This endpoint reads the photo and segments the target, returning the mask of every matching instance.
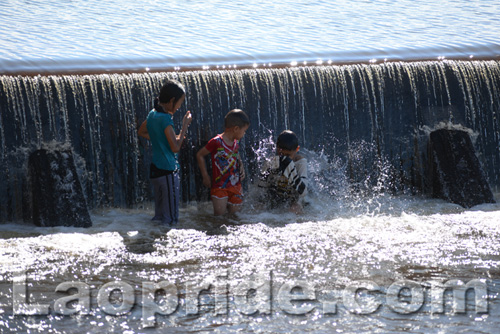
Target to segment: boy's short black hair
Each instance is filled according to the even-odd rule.
[[[277,143],[277,147],[286,150],[292,151],[297,149],[298,145],[298,138],[294,132],[289,130],[285,130],[278,136]]]
[[[225,128],[230,128],[236,126],[240,127],[241,128],[245,126],[250,125],[250,120],[248,116],[243,110],[239,109],[233,109],[227,113],[224,119],[224,124]]]

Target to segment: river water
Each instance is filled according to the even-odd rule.
[[[382,195],[368,197],[314,200],[303,216],[282,212],[263,212],[249,205],[237,219],[213,219],[208,203],[190,204],[181,209],[181,223],[173,230],[150,222],[152,208],[95,210],[92,215],[94,226],[88,229],[62,227],[52,228],[36,228],[29,224],[17,223],[1,225],[0,327],[3,332],[108,333],[235,333],[398,333],[405,331],[416,333],[494,333],[499,324],[499,289],[500,205],[494,204],[482,205],[469,210],[442,201],[403,196],[394,197]],[[143,296],[144,282],[168,281],[176,288],[172,294],[157,297],[157,303],[170,299],[174,305],[165,315],[155,314],[152,323],[147,322]],[[73,286],[78,282],[87,286],[89,293],[85,314],[63,315],[55,311],[54,304],[60,298],[77,293],[73,290],[56,292],[58,285],[66,282]],[[444,284],[460,279],[464,284],[475,282],[486,291],[476,290],[479,300],[475,300],[471,290],[466,295],[465,313],[454,312],[452,291],[447,291],[444,296],[433,300],[434,282]],[[49,314],[25,315],[26,311],[13,311],[14,305],[25,305],[24,299],[13,299],[14,281],[28,292],[30,305],[47,305]],[[122,295],[109,297],[114,308],[125,305],[125,313],[117,315],[116,309],[106,309],[99,297],[105,289],[110,283],[115,290],[127,287],[131,290],[123,293],[135,298],[124,303]],[[387,295],[391,286],[412,288],[416,284],[412,297],[400,297],[406,312],[397,312]],[[306,309],[296,310],[283,300],[288,287],[295,286],[293,299],[311,299],[291,303]],[[367,288],[352,294],[361,309],[357,310],[343,294],[353,288]],[[198,306],[196,297],[203,287],[209,290],[201,293]],[[444,309],[432,309],[435,302]],[[254,281],[261,282],[256,285],[244,285]],[[308,291],[307,298],[299,295]]]
[[[177,0],[117,1],[79,0],[48,1],[28,0],[7,0],[0,3],[0,73],[34,72],[38,73],[134,70],[139,71],[161,69],[172,70],[177,67],[232,66],[262,66],[277,63],[331,61],[335,63],[399,60],[450,58],[495,58],[500,55],[499,26],[500,5],[495,0],[479,0],[437,1],[423,0],[373,1],[345,0],[311,1],[305,0],[267,1]]]
[[[5,333],[240,333],[495,333],[500,326],[500,256],[500,204],[484,204],[468,210],[440,200],[405,194],[394,196],[375,190],[369,193],[348,193],[341,162],[336,172],[310,179],[315,195],[302,216],[283,211],[264,212],[252,199],[256,190],[250,187],[245,207],[238,217],[214,219],[209,202],[187,203],[181,210],[181,223],[173,229],[150,221],[153,206],[146,202],[133,209],[103,208],[92,210],[93,227],[86,229],[66,227],[39,228],[23,221],[0,224],[0,332]],[[4,1],[0,5],[0,74],[172,69],[180,67],[268,66],[275,63],[358,62],[450,58],[498,58],[500,54],[500,6],[497,1],[281,1],[111,1]],[[168,291],[158,291],[153,301],[146,287],[168,281]],[[312,170],[321,166],[321,152],[310,152]],[[464,286],[477,288],[462,296],[458,294]]]

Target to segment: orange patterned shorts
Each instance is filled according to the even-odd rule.
[[[243,197],[241,184],[236,184],[238,185],[228,187],[226,188],[212,188],[211,191],[211,196],[215,198],[220,199],[228,198],[228,203],[234,205],[241,205],[243,201]]]

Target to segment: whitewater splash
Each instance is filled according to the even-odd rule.
[[[223,115],[233,108],[241,108],[250,115],[252,125],[242,143],[242,155],[247,163],[247,175],[256,175],[258,170],[253,149],[268,131],[291,129],[298,135],[302,148],[317,152],[324,150],[326,156],[341,158],[352,186],[362,191],[384,189],[383,183],[377,184],[380,174],[391,180],[391,191],[421,192],[425,190],[425,169],[428,128],[434,128],[441,123],[459,125],[476,134],[475,148],[488,180],[493,188],[497,187],[500,179],[497,163],[500,159],[497,145],[500,134],[499,118],[495,116],[500,108],[500,67],[497,61],[436,61],[409,63],[387,63],[380,65],[317,66],[275,69],[232,70],[76,76],[22,77],[0,76],[0,144],[1,166],[8,176],[0,182],[0,216],[2,221],[26,219],[26,161],[29,153],[50,141],[71,146],[82,170],[85,193],[90,207],[111,206],[133,206],[151,197],[147,176],[150,159],[148,144],[137,137],[137,127],[143,121],[162,82],[168,78],[178,79],[187,87],[187,100],[179,114],[191,109],[194,119],[186,145],[180,154],[182,195],[185,202],[205,200],[194,155],[213,135],[222,131]]]
[[[22,332],[30,330],[84,333],[100,330],[133,334],[147,331],[153,333],[211,330],[220,333],[245,332],[302,333],[313,328],[316,332],[345,331],[377,331],[382,326],[388,334],[414,330],[416,325],[427,333],[448,330],[492,332],[498,327],[500,287],[498,264],[500,204],[485,204],[468,211],[457,205],[403,193],[394,196],[387,188],[394,188],[390,165],[385,158],[378,158],[376,144],[359,142],[353,145],[349,156],[330,155],[326,147],[301,150],[309,159],[311,202],[301,217],[285,210],[262,211],[257,209],[251,194],[259,190],[250,185],[244,208],[236,218],[213,217],[210,202],[187,203],[180,209],[180,222],[174,229],[151,220],[154,205],[146,200],[133,209],[97,209],[92,212],[93,226],[86,229],[67,227],[38,228],[29,223],[5,223],[0,225],[0,301],[0,329]],[[252,149],[258,167],[274,152],[275,132],[268,130]],[[378,173],[359,173],[355,183],[350,173],[365,165],[365,159],[378,168]],[[401,290],[401,296],[394,299],[394,288]],[[152,296],[146,292],[169,288]],[[476,288],[475,294],[464,290],[470,287]]]
[[[320,332],[495,332],[499,326],[499,204],[486,204],[467,210],[446,202],[415,196],[421,188],[422,149],[430,132],[440,123],[459,125],[471,133],[490,182],[498,186],[499,98],[500,77],[497,61],[472,61],[499,59],[497,1],[337,1],[223,2],[217,1],[115,2],[78,1],[4,2],[0,3],[0,31],[4,31],[0,55],[0,74],[0,94],[0,331],[83,333],[98,331],[122,333],[249,332],[289,333]],[[253,112],[252,128],[242,145],[250,174],[254,176],[262,156],[253,148],[272,149],[272,132],[290,128],[299,134],[302,148],[310,160],[311,204],[303,217],[286,211],[258,212],[250,200],[237,219],[215,219],[196,182],[196,164],[191,153],[220,130],[222,115],[235,106]],[[161,84],[167,77],[181,80],[188,89],[187,107],[195,111],[201,126],[193,125],[189,145],[182,158],[184,204],[179,225],[173,230],[150,221],[152,208],[147,180],[148,146],[136,137],[137,126],[144,119]],[[72,146],[92,213],[93,226],[85,230],[69,227],[34,227],[26,213],[26,164],[29,154],[47,143]],[[157,284],[168,280],[178,292],[177,307],[171,314],[154,314],[152,328],[144,329],[144,303],[152,298],[142,294],[145,284]],[[260,278],[268,278],[260,288],[238,296],[236,288]],[[105,72],[109,74],[19,77],[20,72],[32,74]],[[401,292],[401,306],[395,313],[393,286],[411,287]],[[157,69],[180,70],[208,68],[206,72],[151,73]],[[39,315],[27,315],[25,305],[45,311]],[[141,74],[115,75],[109,71],[137,71]],[[411,63],[390,62],[417,59],[440,60]],[[480,290],[460,295],[471,283]],[[166,18],[178,20],[158,28]],[[158,292],[158,303],[166,295]]]
[[[383,194],[360,199],[313,200],[312,208],[320,208],[301,217],[285,212],[257,212],[247,205],[237,220],[212,218],[209,204],[187,205],[180,210],[180,225],[172,229],[150,221],[153,206],[131,210],[97,210],[92,213],[93,226],[85,230],[67,227],[34,228],[31,224],[2,224],[0,243],[2,265],[0,287],[0,328],[22,332],[33,329],[83,333],[99,328],[109,332],[141,333],[146,325],[151,333],[198,331],[216,327],[219,333],[256,330],[277,333],[299,333],[313,327],[317,331],[375,331],[383,326],[386,333],[399,333],[403,327],[410,331],[417,324],[428,333],[438,329],[491,332],[498,326],[500,284],[497,271],[499,204],[482,205],[471,211],[441,201]],[[159,294],[158,302],[168,300],[176,306],[145,320],[145,284],[156,284],[168,281],[180,297]],[[470,294],[454,303],[449,290],[440,302],[431,302],[431,290],[454,280],[486,288],[487,294],[476,291],[479,301]],[[396,312],[388,298],[389,290],[398,284],[412,287],[413,297],[403,310],[414,310],[409,313]],[[294,284],[302,288],[309,301],[294,302],[295,307],[289,308],[282,298]],[[75,301],[61,308],[61,298],[75,298],[75,290],[65,291],[64,286],[77,286],[82,303],[86,300],[84,287],[88,288],[90,304],[74,310]],[[262,278],[268,279],[243,303],[237,292]],[[368,289],[358,295],[356,304],[349,303],[345,293],[357,287]],[[30,302],[14,298],[12,293],[24,287],[28,293]],[[36,317],[25,315],[27,308],[40,307]],[[107,303],[103,298],[111,287],[116,290]],[[456,313],[456,305],[464,305],[465,313]],[[291,298],[300,299],[300,292],[296,290]],[[424,300],[413,299],[419,292]],[[269,294],[262,290],[269,285]],[[440,304],[443,310],[435,312]]]

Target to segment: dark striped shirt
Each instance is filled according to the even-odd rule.
[[[301,168],[300,173],[296,165],[290,157],[286,156],[275,156],[266,163],[263,169],[259,183],[259,187],[273,188],[278,191],[278,193],[285,195],[292,195],[295,193],[302,197],[306,195],[307,191],[307,168]],[[305,159],[300,159],[300,164],[306,166],[307,162]]]

